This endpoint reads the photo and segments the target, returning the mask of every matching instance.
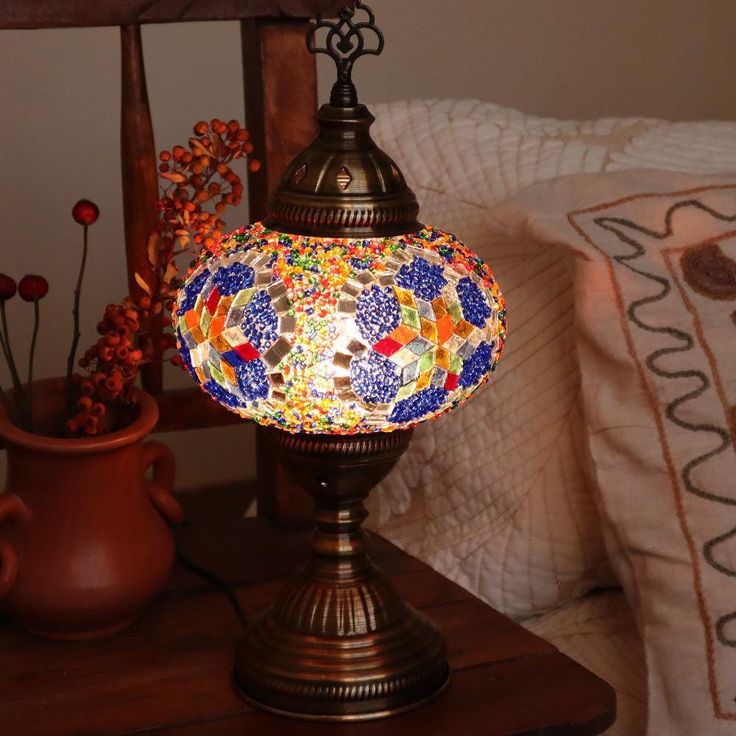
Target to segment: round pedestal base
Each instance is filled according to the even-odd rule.
[[[298,631],[278,620],[274,608],[251,624],[237,647],[234,678],[237,689],[246,699],[265,709],[296,718],[345,721],[383,718],[416,707],[441,692],[448,682],[449,672],[443,638],[436,628],[425,616],[404,605],[404,613],[399,621],[383,630],[360,634],[319,636]]]

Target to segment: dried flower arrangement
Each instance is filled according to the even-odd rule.
[[[250,172],[259,170],[260,162],[251,156],[253,148],[248,131],[235,120],[226,122],[214,118],[208,123],[202,120],[195,125],[187,147],[179,145],[160,153],[159,176],[162,182],[161,197],[153,204],[159,219],[147,245],[148,257],[154,273],[155,285],[148,284],[139,274],[135,274],[136,281],[145,294],[139,298],[125,297],[120,303],[108,305],[97,327],[100,338],[85,351],[78,363],[86,375],[75,374],[76,353],[80,337],[79,316],[81,293],[88,253],[88,228],[98,220],[99,210],[91,200],[80,200],[72,210],[73,219],[83,227],[82,255],[74,296],[72,345],[67,360],[68,415],[62,431],[67,436],[93,436],[113,431],[129,422],[135,409],[132,389],[142,365],[160,357],[174,364],[180,364],[179,354],[168,355],[175,342],[173,334],[165,328],[159,344],[154,344],[149,325],[173,307],[173,300],[181,282],[177,258],[187,251],[195,259],[203,248],[210,248],[223,232],[225,224],[220,215],[229,207],[241,203],[244,188],[240,176],[233,171],[232,164],[239,159],[247,160]],[[0,346],[8,367],[14,390],[9,393],[0,388],[0,400],[14,423],[32,432],[31,385],[41,301],[48,291],[48,282],[42,276],[28,275],[17,285],[11,277],[0,273]],[[21,380],[10,342],[5,305],[17,292],[23,300],[34,303],[35,319],[30,348],[26,383]]]

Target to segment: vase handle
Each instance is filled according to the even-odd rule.
[[[154,505],[167,522],[174,525],[184,522],[184,514],[180,505],[172,494],[175,476],[175,458],[173,453],[167,445],[156,441],[147,441],[143,446],[144,469],[153,466],[153,478],[145,481],[147,490]]]
[[[18,560],[16,550],[7,542],[0,540],[0,599],[6,596],[12,588],[16,580],[18,569]],[[18,496],[8,493],[0,494],[0,523],[6,519],[15,518],[26,520],[31,516],[27,507]]]

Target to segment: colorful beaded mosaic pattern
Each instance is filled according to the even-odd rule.
[[[225,236],[191,271],[179,294],[173,322],[186,370],[218,401],[244,417],[293,432],[326,433],[360,433],[405,428],[449,410],[467,398],[488,378],[500,359],[506,332],[505,304],[490,269],[453,236],[428,226],[417,233],[389,238],[361,240],[313,238],[276,233],[257,223]]]

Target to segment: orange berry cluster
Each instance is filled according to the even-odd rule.
[[[201,121],[193,127],[194,136],[189,139],[189,150],[180,145],[161,152],[159,169],[161,178],[171,183],[156,204],[157,211],[161,213],[162,233],[170,236],[172,241],[176,238],[186,239],[191,235],[195,245],[208,247],[220,237],[224,224],[219,216],[228,205],[240,204],[244,189],[241,179],[232,169],[230,165],[236,159],[249,157],[253,150],[249,132],[234,119],[226,123],[214,118],[208,123]],[[260,161],[251,158],[248,165],[251,172],[260,169]],[[203,206],[207,203],[213,203],[214,212],[207,211]]]
[[[155,205],[159,218],[159,225],[153,236],[157,244],[156,261],[155,265],[158,280],[157,289],[149,290],[167,311],[171,311],[181,278],[176,261],[177,253],[190,248],[194,257],[198,256],[201,249],[211,249],[220,238],[226,226],[220,216],[228,206],[237,206],[242,200],[244,188],[241,178],[233,171],[232,164],[239,159],[247,159],[249,171],[256,172],[261,168],[260,162],[251,156],[254,149],[248,130],[241,127],[237,119],[225,122],[215,118],[208,122],[202,120],[195,124],[187,147],[179,145],[160,153],[159,175],[166,185]],[[180,360],[177,354],[169,359],[175,364]],[[174,345],[173,335],[169,347]]]
[[[130,298],[123,299],[123,303],[107,305],[103,318],[97,325],[97,331],[101,336],[95,344],[87,350],[79,362],[80,366],[88,371],[89,377],[78,378],[78,398],[76,404],[76,412],[66,423],[66,432],[71,435],[83,434],[93,436],[110,430],[108,412],[110,407],[127,401],[129,391],[137,376],[140,365],[144,362],[143,336],[141,332],[141,325],[147,319],[152,300],[148,297],[143,297],[135,301]]]

